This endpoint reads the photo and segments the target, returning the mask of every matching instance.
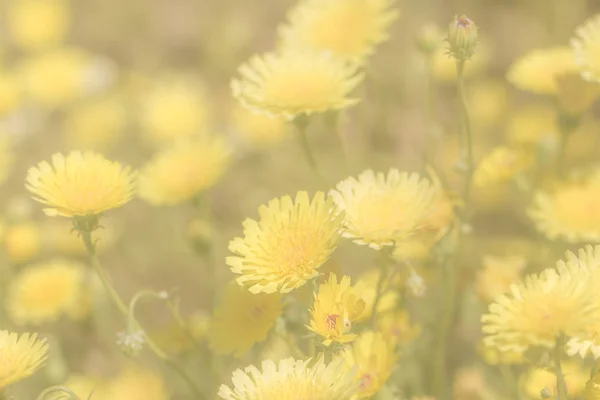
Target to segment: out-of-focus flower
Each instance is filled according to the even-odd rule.
[[[540,142],[545,141],[558,142],[557,126],[556,119],[556,111],[551,107],[539,104],[526,105],[510,113],[506,129],[506,135],[509,145],[514,146],[527,146],[525,147],[537,146]]]
[[[127,367],[114,379],[105,387],[103,399],[118,400],[166,400],[170,398],[167,391],[166,385],[161,376],[154,372],[136,367]],[[91,398],[95,399],[95,395]]]
[[[67,0],[12,0],[7,2],[7,25],[9,37],[13,43],[22,49],[27,50],[38,50],[55,46],[63,41],[68,32],[71,18],[71,12],[69,4]]]
[[[576,29],[576,37],[570,41],[575,53],[575,59],[582,70],[581,75],[586,79],[592,81],[600,82],[600,59],[598,55],[600,52],[600,14],[594,16],[588,20],[581,26]]]
[[[560,46],[544,49],[536,49],[516,60],[510,67],[506,76],[508,81],[519,89],[539,94],[554,95],[558,93],[558,79],[561,75],[578,73],[578,67],[575,61],[572,50],[566,46]]]
[[[565,114],[577,117],[589,108],[597,100],[600,95],[600,84],[586,81],[577,73],[567,74],[557,77],[557,86],[558,102],[561,109]]]
[[[349,276],[343,276],[339,283],[335,275],[331,274],[327,282],[319,286],[318,294],[314,294],[315,298],[313,308],[309,310],[310,314],[310,325],[306,326],[311,330],[319,335],[323,338],[323,345],[328,346],[333,342],[340,343],[345,343],[350,342],[356,338],[356,334],[352,334],[352,324],[359,318],[365,307],[365,301],[362,299],[361,294],[355,287],[351,286],[351,280]]]
[[[421,327],[411,321],[409,313],[405,310],[400,309],[385,313],[376,319],[376,325],[377,331],[381,332],[385,338],[396,342],[398,345],[403,346],[413,341],[421,332]]]
[[[362,80],[364,76],[354,64],[348,64],[328,53],[309,51],[289,50],[280,54],[270,53],[260,56],[256,55],[238,69],[241,78],[232,80],[231,86],[235,97],[246,107],[273,116],[281,116],[291,120],[299,116],[346,108],[357,103],[358,99],[348,97],[350,93]]]
[[[540,273],[527,276],[524,283],[513,284],[508,293],[497,298],[489,307],[489,313],[482,317],[483,331],[486,335],[484,340],[486,345],[494,347],[501,351],[523,352],[534,345],[549,348],[555,346],[557,337],[563,335],[568,338],[576,336],[585,331],[590,322],[600,319],[600,306],[597,300],[597,288],[589,283],[590,279],[598,274],[600,266],[600,245],[594,250],[591,245],[585,249],[581,249],[578,257],[569,251],[566,255],[566,261],[558,260],[556,268],[548,268]]]
[[[513,178],[531,165],[532,161],[531,157],[529,153],[520,149],[516,149],[503,146],[497,146],[488,154],[481,159],[473,174],[473,182],[476,187],[484,187],[505,182]]]
[[[33,56],[23,61],[21,69],[25,94],[40,105],[52,109],[63,106],[87,94],[93,93],[106,86],[112,79],[110,67],[105,60],[93,56],[80,49],[74,48],[60,48]]]
[[[223,399],[228,400],[249,400],[260,399],[265,400],[307,398],[305,399],[326,400],[332,399],[341,400],[350,400],[357,392],[357,383],[353,381],[353,370],[346,366],[343,358],[337,357],[327,364],[324,363],[324,358],[321,354],[313,363],[309,360],[296,360],[292,358],[281,360],[277,364],[271,360],[263,360],[262,365],[262,371],[253,365],[234,371],[232,378],[233,388],[222,384],[217,395]]]
[[[550,239],[561,239],[572,243],[583,242],[600,242],[600,210],[597,203],[600,193],[600,171],[593,174],[582,182],[568,182],[560,184],[550,192],[542,191],[537,192],[528,213],[538,230]]]
[[[218,354],[233,354],[237,357],[243,356],[255,343],[265,340],[275,321],[282,314],[282,305],[279,293],[270,294],[262,293],[254,294],[233,282],[228,285],[210,324],[208,334],[209,346]]]
[[[178,78],[166,78],[159,82],[146,93],[142,93],[140,116],[140,123],[142,128],[152,141],[159,143],[193,135],[205,133],[209,126],[209,106],[202,85],[197,81],[190,78],[180,77]]]
[[[39,254],[41,246],[41,236],[39,226],[32,222],[22,222],[7,227],[3,240],[4,251],[12,263],[18,264],[26,262],[30,260],[34,257]]]
[[[38,339],[37,334],[25,333],[21,335],[4,330],[0,332],[0,360],[3,360],[0,364],[0,391],[15,382],[19,381],[31,375],[41,368],[46,359],[48,350],[48,345],[46,339]]]
[[[375,394],[386,382],[390,376],[397,361],[399,356],[395,349],[396,345],[395,341],[386,339],[380,332],[365,331],[356,339],[351,348],[345,350],[343,354],[349,366],[358,366],[358,371],[356,377],[360,384],[359,394],[356,398],[369,398]]]
[[[288,132],[289,127],[286,120],[281,117],[274,117],[253,111],[241,106],[237,106],[233,112],[232,119],[237,135],[252,146],[262,147],[277,143],[283,140]]]
[[[442,33],[439,27],[435,24],[431,23],[427,23],[419,29],[417,34],[416,41],[417,46],[424,54],[429,56],[437,49],[442,47],[444,38]]]
[[[393,246],[396,242],[400,242],[423,227],[429,214],[433,211],[432,207],[435,196],[435,189],[427,179],[421,179],[417,173],[411,174],[394,169],[390,169],[387,174],[381,173],[376,173],[371,170],[364,171],[357,178],[351,177],[339,182],[330,194],[340,209],[345,212],[343,236],[352,239],[355,243],[368,246],[378,250],[385,246]]]
[[[48,216],[65,216],[65,217],[98,215],[110,209],[119,207],[127,203],[134,196],[136,174],[132,172],[129,167],[124,167],[119,163],[108,160],[101,155],[91,152],[82,153],[75,151],[65,156],[60,153],[55,153],[52,157],[52,165],[46,161],[42,161],[35,167],[28,169],[26,188],[34,195],[34,199],[50,207],[43,210]]]
[[[206,339],[210,325],[211,317],[206,313],[202,312],[198,312],[193,314],[184,320],[186,324],[187,331],[182,328],[178,323],[174,323],[152,333],[150,337],[158,344],[160,348],[166,351],[177,354],[182,353],[192,348],[195,342],[200,342]]]
[[[583,392],[583,396],[584,400],[596,400],[600,399],[600,374],[596,373],[586,384]]]
[[[372,268],[365,271],[360,277],[355,286],[357,291],[365,303],[364,311],[356,319],[362,321],[371,318],[372,311],[374,302],[377,295],[377,289],[381,274],[381,268]],[[398,284],[389,277],[382,282],[383,290],[379,299],[376,312],[379,314],[384,314],[396,308],[398,301],[398,290],[389,290],[397,288],[393,285]]]
[[[531,400],[536,400],[540,399],[540,393],[545,388],[549,388],[553,398],[557,398],[557,381],[555,373],[546,369],[538,368],[531,368],[527,373],[523,375],[521,382],[524,394]],[[589,377],[589,369],[583,368],[579,363],[571,361],[563,361],[561,366],[563,375],[567,389],[570,398],[578,398],[582,395]]]
[[[104,150],[113,145],[119,138],[125,128],[127,121],[127,113],[124,107],[123,99],[114,94],[93,99],[76,105],[69,110],[62,127],[62,132],[66,141],[71,148],[89,150]]]
[[[456,60],[463,61],[469,60],[475,53],[477,49],[478,39],[478,29],[475,23],[465,15],[461,15],[454,18],[454,19],[449,25],[447,40],[448,44],[448,51]]]
[[[18,75],[14,72],[0,69],[0,75],[2,76],[2,80],[0,80],[0,116],[3,116],[15,110],[20,104],[22,96],[22,88],[18,79]]]
[[[502,117],[506,110],[508,100],[508,96],[505,84],[501,81],[492,79],[486,79],[469,84],[468,95],[470,111],[474,124],[479,127],[486,128],[495,123]]]
[[[526,265],[526,259],[520,256],[498,257],[490,255],[486,255],[483,259],[483,268],[478,271],[475,285],[478,296],[483,302],[488,303],[492,301],[509,290],[511,285],[518,282]]]
[[[398,11],[394,8],[395,0],[302,0],[291,10],[288,16],[288,23],[282,26],[279,31],[281,38],[281,48],[286,49],[292,48],[305,50],[330,51],[336,56],[352,62],[363,62],[367,56],[373,53],[376,45],[388,39],[387,28],[398,16]],[[345,26],[353,28],[347,30],[338,28]]]
[[[222,138],[205,135],[201,135],[191,138],[184,138],[171,145],[159,152],[141,169],[138,181],[138,196],[152,205],[173,205],[192,200],[198,194],[214,185],[224,173],[229,164],[230,153],[225,142]]]
[[[85,301],[86,295],[84,288],[85,267],[77,263],[59,259],[29,266],[11,282],[6,300],[5,307],[11,319],[18,325],[28,324],[37,325],[47,322],[53,322],[63,315],[68,315],[76,318],[81,316],[81,303]]]
[[[327,198],[323,192],[317,192],[311,202],[307,192],[300,191],[296,195],[295,201],[289,196],[273,199],[259,208],[260,220],[246,219],[243,223],[245,237],[232,239],[228,249],[236,255],[225,258],[233,273],[240,274],[237,280],[239,284],[247,286],[252,293],[272,293],[277,292],[286,293],[302,286],[309,280],[318,276],[318,268],[325,263],[336,248],[339,237],[343,214],[338,212],[331,198]]]

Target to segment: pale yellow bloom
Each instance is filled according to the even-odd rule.
[[[76,216],[95,216],[113,208],[117,208],[125,204],[133,197],[135,189],[134,181],[136,176],[128,167],[124,167],[119,163],[108,160],[99,154],[88,152],[83,153],[75,151],[65,156],[56,152],[52,157],[52,164],[43,161],[28,170],[26,188],[34,195],[34,199],[50,207],[43,210],[47,215],[71,217]]]
[[[288,50],[280,54],[268,53],[261,56],[256,55],[238,69],[241,78],[232,80],[231,86],[235,97],[246,107],[273,116],[281,116],[289,120],[305,115],[343,109],[357,103],[359,99],[348,97],[350,93],[362,80],[363,76],[355,65],[350,65],[328,53],[312,51]]]
[[[353,62],[363,62],[367,56],[373,53],[376,45],[388,39],[389,35],[387,31],[392,22],[398,17],[398,11],[394,8],[395,0],[302,0],[291,10],[288,16],[288,23],[280,27],[281,47],[322,51],[330,51],[337,56]],[[352,27],[352,29],[340,29],[340,27]]]
[[[529,153],[520,149],[516,149],[503,146],[497,146],[489,153],[484,156],[479,162],[473,174],[473,184],[477,187],[481,188],[505,182],[515,177],[531,165],[533,160]]]
[[[71,14],[70,6],[67,0],[10,0],[6,2],[8,6],[7,13],[7,21],[8,33],[13,43],[24,50],[38,50],[51,47],[56,45],[63,41],[69,29]]]
[[[323,400],[350,400],[357,392],[357,385],[353,380],[353,370],[346,366],[343,358],[339,357],[334,358],[330,363],[325,364],[322,354],[315,361],[307,360],[296,360],[292,358],[283,359],[276,363],[271,360],[263,360],[262,365],[262,371],[253,365],[247,366],[244,370],[238,369],[233,372],[232,379],[233,387],[221,385],[218,394],[220,398],[227,400],[287,400],[300,399]]]
[[[365,171],[356,178],[350,177],[338,183],[336,189],[331,191],[330,195],[341,210],[345,212],[343,236],[352,239],[355,243],[368,246],[378,250],[385,246],[393,246],[396,242],[400,242],[423,227],[432,211],[432,207],[436,192],[431,183],[426,179],[421,179],[418,174],[401,172],[396,169],[390,169],[387,174],[374,172],[370,170]]]
[[[0,391],[9,385],[25,378],[31,375],[39,369],[44,363],[47,357],[48,345],[45,339],[38,339],[36,334],[25,333],[21,335],[4,330],[0,332],[0,362]]]
[[[165,400],[170,399],[165,382],[162,377],[153,371],[131,366],[126,368],[114,379],[109,382],[104,389],[104,399],[109,400]],[[95,399],[95,395],[92,399]]]
[[[39,254],[41,247],[41,235],[39,226],[32,222],[23,222],[8,226],[5,232],[3,240],[3,248],[10,261],[16,264],[26,262]]]
[[[302,286],[309,280],[318,276],[318,270],[329,258],[337,246],[343,215],[338,212],[331,198],[326,198],[324,192],[317,192],[311,201],[307,192],[300,191],[296,195],[295,201],[289,196],[273,199],[259,208],[260,220],[246,219],[243,223],[245,237],[232,239],[228,249],[236,255],[225,258],[233,273],[241,275],[237,278],[238,283],[247,286],[252,293],[272,293],[277,292],[286,293]]]
[[[519,108],[509,115],[506,131],[507,140],[511,146],[536,146],[542,142],[554,143],[558,144],[558,130],[556,118],[556,112],[552,107],[539,104],[531,104]]]
[[[141,169],[138,181],[138,196],[152,205],[173,205],[192,200],[196,196],[214,185],[224,173],[230,161],[230,152],[225,141],[219,137],[213,137],[206,135],[201,135],[193,137],[181,139],[159,152]]]
[[[582,70],[582,76],[586,79],[592,81],[600,82],[600,13],[589,19],[581,26],[576,29],[576,37],[572,39],[571,44],[575,54],[575,59]]]
[[[483,259],[483,268],[478,271],[475,286],[478,295],[482,301],[487,303],[492,301],[499,296],[507,292],[511,285],[519,281],[526,264],[525,258],[517,256],[507,257],[498,257],[490,255],[486,255]]]

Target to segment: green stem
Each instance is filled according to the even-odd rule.
[[[561,360],[563,353],[563,338],[558,336],[556,343],[554,351],[554,355],[555,371],[557,383],[557,395],[558,400],[568,400],[568,394],[566,385],[563,373],[561,364]]]
[[[52,394],[63,393],[68,395],[68,400],[81,400],[81,398],[79,397],[72,391],[68,388],[64,386],[55,386],[48,388],[41,393],[40,394],[36,399],[39,400],[45,400],[48,395]]]
[[[298,135],[297,136],[304,155],[311,169],[317,178],[320,184],[325,182],[323,177],[319,170],[317,162],[308,140],[307,132],[308,120],[304,119],[300,119],[294,123],[298,131]]]
[[[470,206],[474,166],[473,143],[471,121],[464,86],[464,76],[465,60],[457,60],[457,88],[460,100],[462,117],[461,122],[462,134],[464,138],[463,142],[466,149],[463,150],[467,157],[466,161],[465,182],[463,196],[465,215],[463,218],[463,222],[468,222],[469,206]]]
[[[312,290],[309,296],[308,314],[307,319],[307,324],[311,325],[310,324],[311,318],[311,311],[314,307],[315,297],[318,293],[318,276],[313,278],[311,282]],[[317,339],[316,335],[312,334],[309,338],[309,353],[310,357],[315,356],[316,352],[316,345]]]
[[[97,256],[96,251],[91,235],[91,231],[83,230],[79,230],[81,236],[87,250],[92,265],[109,295],[112,300],[122,314],[129,319],[129,309],[125,302],[118,293],[110,281],[106,272],[99,260]],[[150,350],[154,353],[156,357],[160,359],[178,374],[188,385],[193,393],[195,398],[199,400],[203,400],[206,398],[189,375],[176,363],[162,351],[150,337],[144,331],[144,339]]]
[[[385,249],[381,249],[381,262],[380,275],[377,283],[375,299],[374,300],[371,311],[370,322],[371,327],[375,328],[375,324],[377,315],[377,308],[384,292],[384,284],[386,281],[388,274],[389,267],[388,252],[387,248],[383,248]]]

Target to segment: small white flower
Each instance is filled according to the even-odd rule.
[[[122,331],[117,334],[117,344],[121,349],[125,355],[132,357],[138,356],[143,349],[145,344],[145,334],[143,330],[139,330],[135,331]]]
[[[423,278],[417,273],[414,271],[412,271],[406,282],[407,287],[409,291],[413,296],[418,297],[424,297],[426,292],[426,284]]]

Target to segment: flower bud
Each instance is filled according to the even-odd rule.
[[[475,54],[478,37],[478,29],[474,22],[464,15],[456,18],[450,23],[447,40],[449,47],[449,52],[453,57],[459,61],[465,61],[471,58]]]
[[[428,55],[432,54],[442,43],[443,38],[443,34],[438,27],[438,26],[432,23],[429,23],[423,26],[422,26],[417,35],[416,39],[416,43],[417,47],[423,54]]]

